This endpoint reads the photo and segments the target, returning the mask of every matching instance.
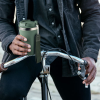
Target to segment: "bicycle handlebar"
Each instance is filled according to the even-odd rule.
[[[87,65],[87,62],[75,56],[69,55],[61,52],[55,51],[49,51],[46,53],[46,57],[49,56],[58,56],[66,59],[73,60],[73,61],[78,63],[81,64]],[[40,53],[43,54],[43,51]]]
[[[51,51],[45,52],[47,51],[41,51],[41,54],[42,58],[45,53],[45,56],[43,57],[53,56],[57,56],[67,59],[72,60],[78,63],[83,65],[87,65],[87,62],[77,57],[70,55],[60,52],[56,51]],[[14,59],[10,61],[5,63],[4,66],[4,68],[6,68],[21,61],[30,56],[21,56],[23,57],[19,57]]]
[[[87,61],[84,60],[75,56],[69,55],[68,54],[57,51],[51,51],[45,52],[47,51],[41,51],[41,57],[43,58],[43,62],[42,60],[43,64],[44,74],[46,72],[47,74],[51,71],[48,71],[46,70],[49,70],[50,66],[48,65],[46,65],[46,57],[51,56],[58,56],[66,59],[73,60],[75,62],[79,63],[81,68],[81,71],[78,71],[77,73],[82,80],[86,79],[85,76],[85,71],[86,73],[85,66],[88,64]],[[23,57],[19,57],[14,59],[10,61],[5,63],[6,64],[0,64],[0,72],[6,71],[8,67],[17,63],[23,60],[28,57],[30,56],[21,56]],[[42,71],[41,74],[43,73]],[[86,87],[87,89],[87,86]]]

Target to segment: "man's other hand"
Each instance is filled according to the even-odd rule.
[[[86,76],[88,74],[87,80],[86,78],[83,82],[83,84],[89,85],[95,78],[96,74],[96,67],[94,59],[89,57],[84,57],[86,58],[82,58],[82,59],[87,61],[88,63],[88,65],[86,67]]]
[[[13,54],[18,55],[19,55],[23,56],[27,54],[27,52],[30,52],[32,50],[30,48],[32,47],[28,44],[21,41],[27,41],[27,39],[21,35],[17,35],[10,45],[9,46],[10,51],[11,50]]]

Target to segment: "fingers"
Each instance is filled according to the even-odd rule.
[[[96,67],[94,59],[93,59],[89,57],[84,57],[86,58],[81,58],[84,60],[88,62],[88,63],[85,68],[86,68],[86,74],[90,74],[89,75],[87,78],[87,80],[86,78],[83,82],[83,84],[89,85],[92,81],[93,83],[94,78],[95,80],[96,72]],[[78,66],[78,70],[81,70],[80,65],[79,63]]]
[[[21,35],[17,35],[15,38],[15,39],[23,41],[27,41],[27,37],[26,39],[25,37]]]
[[[26,52],[26,53],[31,51],[31,49],[27,49],[16,45],[15,44],[14,49],[20,52]]]
[[[94,67],[90,73],[86,80],[85,80],[82,82],[87,84],[85,85],[89,85],[95,78],[96,74],[96,67]]]
[[[16,55],[21,55],[22,56],[27,54],[27,52],[31,52],[31,48],[30,50],[31,46],[28,44],[23,42],[23,41],[27,41],[28,40],[24,37],[20,35],[17,35],[13,41],[12,42],[10,46],[9,45],[9,49],[13,52],[12,53]]]
[[[19,55],[23,56],[27,54],[28,53],[22,52],[20,52],[16,50],[15,51],[14,49],[13,54],[18,55]]]
[[[13,44],[17,45],[21,47],[27,48],[31,48],[31,46],[30,45],[18,40],[14,40],[13,43]]]
[[[90,58],[91,57],[82,58],[88,62],[88,66],[86,68],[86,74],[90,74],[89,75],[86,80],[83,81],[83,84],[89,85],[95,78],[96,74],[96,67],[94,59]]]

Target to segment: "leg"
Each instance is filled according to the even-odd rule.
[[[51,75],[56,86],[58,91],[60,94],[63,100],[91,100],[90,87],[86,89],[84,85],[83,86],[82,81],[78,76],[72,77],[62,77],[62,67],[61,69],[62,64],[60,62],[62,61],[61,58],[57,58],[51,65]]]
[[[7,71],[2,74],[2,77],[0,81],[0,100],[24,100],[21,98],[26,97],[27,94],[33,82],[40,72],[42,67],[41,68],[41,63],[37,64],[35,63],[35,59],[34,57],[30,57],[10,67],[9,68]]]

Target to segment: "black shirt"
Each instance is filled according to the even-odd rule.
[[[29,3],[28,18],[29,19],[33,20],[37,20],[38,21],[38,17],[39,17],[39,21],[40,20],[42,21],[42,25],[41,23],[39,23],[39,27],[40,33],[39,31],[41,38],[41,50],[47,50],[53,48],[63,48],[64,50],[64,43],[63,36],[61,31],[62,29],[61,25],[61,21],[59,12],[57,2],[57,0],[50,0],[52,1],[48,0],[50,1],[50,5],[49,2],[46,2],[44,8],[41,8],[41,11],[38,11],[38,8],[41,3],[37,3],[40,1],[36,0],[38,1],[34,0],[30,0]],[[57,57],[52,57],[52,59],[49,59],[48,62],[50,63]],[[41,16],[39,16],[38,15],[39,12],[39,14],[43,11],[45,13],[47,13],[43,15],[42,13]]]

